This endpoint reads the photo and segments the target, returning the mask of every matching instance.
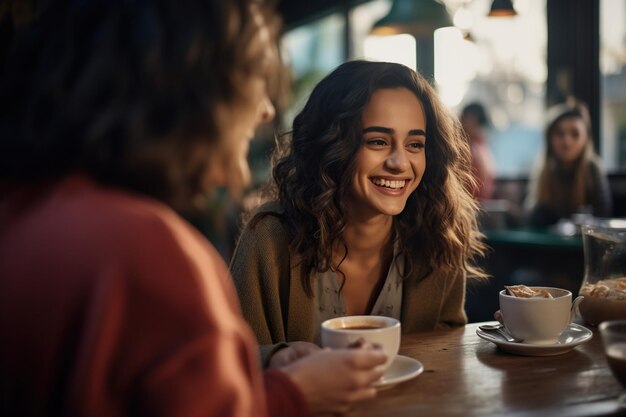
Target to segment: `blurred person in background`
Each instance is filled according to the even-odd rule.
[[[458,119],[444,108],[434,90],[422,76],[404,65],[382,62],[350,61],[338,67],[315,87],[302,111],[294,119],[292,131],[285,134],[279,142],[274,156],[273,179],[268,191],[271,202],[260,207],[245,226],[231,262],[231,269],[246,318],[255,332],[262,349],[264,364],[275,367],[290,358],[318,349],[320,324],[326,319],[346,315],[383,315],[401,319],[403,332],[425,331],[443,327],[462,326],[467,322],[464,303],[467,274],[482,276],[482,271],[471,264],[474,257],[483,252],[476,221],[477,205],[470,192],[474,183],[470,167],[470,151]]]
[[[612,211],[612,197],[607,177],[602,167],[601,160],[594,151],[590,116],[586,104],[575,100],[554,106],[548,111],[545,133],[545,151],[538,166],[531,174],[528,194],[524,204],[527,226],[540,228],[555,224],[561,219],[569,219],[576,213],[601,217],[609,217]]]
[[[288,363],[279,370],[261,371],[254,337],[243,318],[226,265],[211,244],[177,214],[215,187],[226,186],[235,197],[249,181],[246,151],[258,124],[272,119],[275,111],[269,96],[277,89],[281,66],[277,48],[278,25],[272,6],[257,1],[63,0],[42,3],[31,26],[15,34],[0,91],[0,333],[0,413],[4,416],[287,416],[346,411],[352,402],[375,396],[372,384],[381,376],[385,355],[376,349],[348,349],[318,352]]]
[[[476,178],[476,186],[473,192],[474,197],[480,200],[491,199],[494,191],[495,167],[494,159],[489,146],[486,130],[489,125],[489,120],[485,108],[479,103],[474,102],[469,104],[464,107],[459,118],[470,143],[473,173]]]

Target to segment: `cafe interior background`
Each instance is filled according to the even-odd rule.
[[[546,109],[569,98],[577,98],[589,104],[592,121],[594,144],[608,173],[614,204],[612,217],[626,217],[626,0],[372,0],[368,1],[330,0],[307,1],[283,0],[279,5],[285,24],[283,52],[292,72],[294,91],[290,105],[279,120],[278,130],[286,130],[316,83],[338,65],[347,60],[359,58],[399,62],[418,70],[432,80],[444,103],[457,114],[470,102],[480,102],[487,110],[491,123],[487,134],[496,165],[496,182],[493,200],[483,203],[482,228],[491,251],[481,263],[492,276],[487,283],[469,281],[466,308],[470,321],[491,320],[497,306],[497,292],[506,284],[520,284],[557,286],[578,292],[584,275],[583,243],[579,234],[570,236],[550,230],[526,230],[521,223],[521,208],[526,192],[529,175],[542,151]],[[269,176],[267,156],[273,145],[272,135],[266,133],[253,142],[250,159],[259,186]]]
[[[258,190],[269,178],[269,156],[274,143],[274,133],[286,130],[316,83],[342,62],[356,58],[400,62],[421,72],[433,82],[444,103],[457,115],[467,103],[479,102],[486,107],[491,122],[488,133],[489,145],[496,162],[496,181],[493,199],[485,203],[480,223],[491,252],[480,262],[492,276],[487,282],[468,282],[466,308],[470,322],[491,320],[498,303],[497,292],[506,284],[548,285],[562,287],[577,293],[584,276],[583,244],[580,235],[569,236],[549,230],[526,230],[519,220],[529,175],[543,146],[544,117],[547,107],[573,97],[588,103],[591,115],[595,146],[608,173],[613,200],[613,217],[626,217],[626,0],[281,0],[278,4],[284,23],[282,52],[291,70],[293,91],[291,99],[273,125],[260,130],[251,145],[249,158],[253,173],[253,188],[238,207],[219,193],[207,201],[203,211],[188,214],[187,218],[214,242],[224,257],[229,260],[238,231],[241,214],[258,203]],[[0,47],[5,49],[11,32],[32,17],[35,1],[0,2]]]
[[[491,251],[481,263],[492,277],[486,282],[468,282],[466,308],[470,322],[490,320],[498,305],[497,293],[504,285],[519,284],[557,286],[578,292],[584,276],[583,242],[580,234],[559,233],[553,230],[527,230],[521,222],[521,211],[530,173],[542,151],[546,109],[572,97],[588,103],[592,120],[594,144],[608,173],[614,205],[612,217],[626,217],[626,0],[360,0],[283,0],[278,4],[284,20],[283,52],[293,75],[293,95],[289,105],[272,129],[286,130],[315,84],[342,62],[358,58],[399,62],[418,70],[431,79],[445,104],[457,115],[467,103],[479,102],[485,106],[491,122],[487,135],[496,165],[495,191],[491,201],[483,202],[482,229]],[[273,130],[269,128],[252,143],[250,160],[257,186],[261,186],[269,176],[268,156],[273,146]],[[253,194],[247,202],[253,206],[257,201]]]

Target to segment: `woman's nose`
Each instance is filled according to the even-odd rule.
[[[274,118],[276,112],[274,106],[267,95],[262,101],[259,106],[259,121],[262,123],[266,123],[270,121]]]
[[[402,147],[396,147],[389,155],[385,162],[386,167],[392,170],[401,172],[407,170],[410,164],[404,148]]]

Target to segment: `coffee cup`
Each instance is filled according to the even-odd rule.
[[[599,328],[603,343],[605,353],[608,363],[615,378],[626,388],[626,320],[611,320],[600,323]]]
[[[348,347],[361,339],[369,343],[381,346],[387,357],[385,368],[391,364],[399,352],[401,327],[400,322],[396,319],[384,316],[362,315],[356,316],[347,316],[328,319],[321,324],[321,343],[323,347],[336,348],[344,348]]]
[[[558,342],[559,335],[565,329],[575,316],[575,312],[582,297],[578,297],[572,304],[572,293],[564,289],[549,287],[531,287],[535,290],[546,290],[553,298],[534,297],[530,298],[517,297],[507,294],[506,290],[500,291],[499,296],[500,309],[504,324],[510,334],[518,341],[531,344],[553,344]]]

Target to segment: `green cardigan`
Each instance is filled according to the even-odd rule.
[[[262,362],[266,364],[271,354],[281,343],[295,341],[313,341],[315,333],[314,312],[314,300],[306,295],[301,283],[299,255],[289,249],[289,237],[286,227],[280,219],[281,209],[275,202],[260,207],[257,212],[272,213],[262,218],[253,228],[249,223],[243,230],[234,253],[230,267],[239,296],[244,316],[252,328],[261,347]],[[468,322],[464,309],[466,274],[461,270],[454,273],[436,271],[419,282],[408,280],[404,281],[401,314],[402,332],[407,333],[432,330],[443,327],[462,326]]]

